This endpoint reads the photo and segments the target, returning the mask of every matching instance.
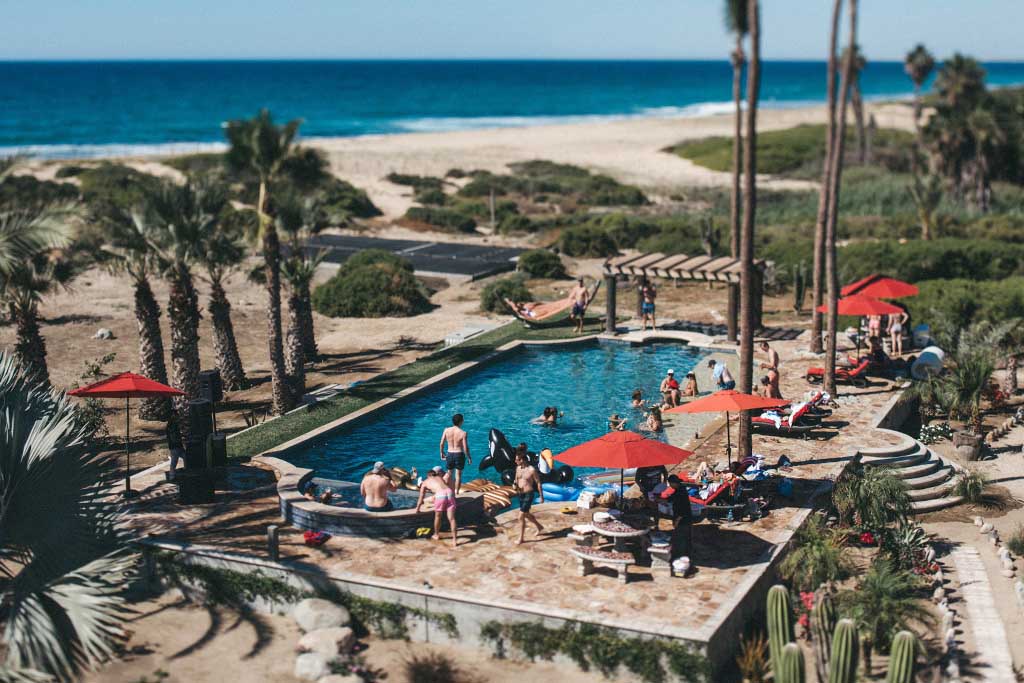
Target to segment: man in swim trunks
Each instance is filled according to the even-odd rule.
[[[671,407],[679,406],[680,400],[680,386],[678,382],[675,378],[673,369],[668,369],[666,376],[662,381],[660,387],[660,391],[664,399],[664,403]]]
[[[454,475],[454,489],[457,496],[460,491],[462,472],[467,463],[472,464],[472,459],[469,452],[467,434],[461,427],[463,420],[462,414],[455,414],[452,419],[452,426],[445,429],[441,437],[439,445],[440,459],[445,461],[448,471]],[[447,443],[447,454],[444,450]]]
[[[528,518],[536,527],[538,536],[544,529],[531,512],[535,492],[540,495],[540,504],[544,504],[544,494],[538,474],[535,468],[529,464],[526,451],[526,443],[521,443],[517,448],[515,458],[516,468],[513,486],[518,495],[520,514],[519,518],[520,524],[520,532],[517,545],[524,543],[525,525]]]
[[[717,363],[715,359],[708,360],[708,366],[712,371],[712,376],[719,390],[728,390],[735,389],[736,383],[725,363]]]
[[[645,331],[648,320],[650,321],[652,330],[656,330],[655,306],[655,302],[657,295],[656,287],[645,278],[640,289],[641,303],[642,325],[641,329]]]
[[[589,302],[589,292],[584,285],[584,281],[581,277],[570,294],[573,302],[570,319],[575,321],[575,332],[580,335],[583,331],[584,323],[584,314]]]
[[[364,509],[371,512],[385,512],[393,510],[393,505],[388,496],[388,492],[398,489],[397,488],[383,462],[377,461],[370,472],[365,475],[360,486],[360,492],[364,499]]]
[[[779,370],[780,361],[778,352],[771,348],[767,341],[762,341],[760,347],[767,359],[759,364],[762,369]]]
[[[415,512],[419,513],[426,493],[430,491],[433,495],[434,517],[434,529],[433,540],[440,540],[440,532],[442,516],[446,513],[452,533],[452,545],[453,549],[457,548],[457,526],[455,514],[456,506],[456,495],[450,486],[450,474],[445,474],[440,466],[436,466],[429,471],[427,476],[421,484]]]

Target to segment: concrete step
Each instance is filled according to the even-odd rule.
[[[876,447],[862,448],[858,449],[859,454],[864,457],[895,456],[910,454],[919,449],[920,445],[914,438],[902,433],[887,429],[877,429],[876,431],[888,433],[900,439],[898,445],[891,445]]]
[[[939,498],[915,502],[911,503],[912,513],[918,513],[930,512],[954,506],[962,502],[963,498],[959,496],[949,496],[947,497]]]
[[[899,478],[905,480],[918,478],[932,473],[944,466],[944,462],[938,456],[934,456],[914,466],[893,468],[893,474]]]
[[[949,480],[932,487],[908,490],[908,494],[912,502],[928,501],[945,497],[950,493],[955,485],[954,480]]]
[[[915,451],[905,454],[890,456],[880,456],[862,457],[862,463],[866,466],[880,466],[904,468],[919,464],[925,461],[930,457],[931,453],[926,447],[920,446]]]
[[[938,469],[930,473],[921,476],[903,479],[905,486],[909,489],[923,489],[932,487],[938,485],[955,476],[956,472],[953,468],[947,465],[943,465]]]

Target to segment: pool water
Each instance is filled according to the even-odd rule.
[[[329,488],[333,494],[332,505],[343,507],[352,507],[361,508],[364,503],[364,499],[360,492],[359,484],[316,477],[310,481],[310,485],[315,487],[315,490],[318,494]],[[389,498],[395,510],[406,509],[414,509],[418,498],[418,492],[400,489],[389,493]]]
[[[326,435],[287,456],[295,465],[314,469],[318,477],[358,482],[375,461],[382,460],[390,467],[417,468],[421,475],[439,463],[438,446],[443,429],[451,424],[452,414],[463,413],[473,463],[466,466],[464,482],[483,476],[498,482],[499,474],[492,468],[480,473],[477,465],[488,452],[488,431],[494,426],[503,432],[513,446],[524,441],[533,452],[549,447],[555,454],[606,433],[608,416],[615,412],[629,419],[628,428],[636,429],[643,413],[631,407],[631,391],[640,387],[646,400],[654,400],[665,371],[671,367],[681,380],[708,352],[676,343],[652,344],[638,347],[616,342],[603,343],[593,342],[565,346],[523,347],[506,357],[391,408],[384,409],[356,426]],[[529,424],[547,406],[555,405],[565,414],[556,427]],[[577,476],[594,470],[576,469]]]

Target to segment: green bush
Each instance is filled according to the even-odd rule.
[[[346,262],[332,278],[315,289],[312,298],[314,309],[321,314],[330,317],[372,317],[411,316],[431,310],[431,305],[422,286],[413,275],[411,264],[389,253],[376,250],[368,250],[355,255]]]
[[[318,191],[324,209],[333,224],[345,224],[349,218],[369,218],[382,215],[381,211],[373,203],[364,191],[343,180],[331,176],[323,183]]]
[[[413,206],[407,210],[405,217],[411,220],[428,224],[446,231],[468,233],[474,232],[476,228],[476,222],[473,217],[453,209],[438,207],[427,207]]]
[[[32,176],[26,175],[10,175],[0,182],[0,205],[17,202],[21,206],[37,204],[60,203],[74,201],[79,197],[79,189],[72,183],[58,183],[51,181],[42,181]]]
[[[85,167],[75,165],[61,166],[55,173],[55,177],[60,179],[79,176],[85,169]]]
[[[634,248],[638,242],[659,232],[659,226],[642,218],[635,217],[616,212],[604,215],[596,219],[592,219],[591,223],[604,230],[614,242],[618,249]]]
[[[963,328],[978,320],[987,320],[994,323],[1024,316],[1024,277],[1014,277],[1001,280],[979,282],[961,279],[924,281],[917,283],[920,290],[919,295],[904,300],[914,320],[925,321],[932,320],[937,312],[939,319]]]
[[[535,224],[526,216],[519,214],[506,214],[498,223],[497,228],[498,232],[503,234],[520,233],[528,233],[536,230]]]
[[[521,276],[516,275],[495,280],[487,284],[481,292],[481,310],[496,313],[509,313],[508,305],[504,302],[506,298],[516,302],[527,302],[533,300],[533,295],[526,286],[524,280]]]
[[[391,183],[413,187],[416,191],[435,190],[442,191],[443,184],[443,180],[435,177],[405,174],[392,172],[385,177]]]
[[[569,228],[563,231],[559,237],[558,246],[560,252],[572,257],[609,257],[618,254],[617,246],[614,240],[606,231],[595,225],[586,224]]]
[[[208,152],[175,156],[164,160],[162,163],[175,169],[188,176],[206,175],[226,172],[224,153]]]
[[[156,176],[140,172],[125,165],[106,162],[98,166],[82,171],[79,176],[83,201],[92,204],[110,204],[122,209],[131,209],[142,201],[146,189],[155,189],[160,181]]]
[[[471,198],[487,197],[493,192],[495,196],[514,194],[530,197],[540,195],[558,195],[575,197],[579,203],[597,206],[640,206],[648,203],[646,196],[637,188],[622,184],[607,176],[590,174],[587,170],[579,167],[542,160],[535,160],[510,164],[511,175],[499,175],[484,171],[473,171],[472,180],[459,190],[459,196]]]
[[[518,259],[518,269],[531,277],[557,279],[566,277],[567,273],[559,256],[554,252],[544,249],[538,249],[524,252]]]
[[[444,206],[447,201],[447,196],[441,189],[425,189],[427,190],[417,191],[414,196],[415,201],[423,205]]]
[[[1006,542],[1006,545],[1010,552],[1019,557],[1024,555],[1024,525],[1018,524],[1010,535]]]

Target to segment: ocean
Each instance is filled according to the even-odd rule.
[[[97,157],[213,150],[223,146],[222,122],[252,115],[261,107],[269,108],[277,119],[303,118],[301,134],[305,138],[443,131],[647,117],[696,116],[727,112],[731,110],[731,66],[724,61],[206,61],[0,62],[0,155],[19,153],[48,158]],[[769,108],[794,107],[824,101],[825,71],[823,62],[766,62],[763,72],[762,105]],[[902,97],[912,93],[912,85],[899,62],[870,62],[861,80],[867,99]],[[990,86],[1024,84],[1024,63],[986,63]]]

